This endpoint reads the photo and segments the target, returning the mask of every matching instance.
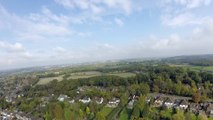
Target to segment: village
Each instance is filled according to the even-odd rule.
[[[176,109],[184,111],[184,112],[189,111],[197,115],[202,114],[204,114],[209,117],[213,117],[213,101],[211,100],[209,100],[205,102],[196,103],[192,102],[191,98],[190,97],[186,97],[170,95],[162,94],[160,93],[156,94],[151,93],[147,95],[146,99],[146,103],[153,107],[159,108],[162,107],[169,109]],[[84,104],[88,104],[92,102],[94,102],[97,104],[102,105],[100,104],[107,106],[105,107],[115,108],[119,105],[121,100],[117,97],[113,97],[112,99],[108,100],[102,97],[95,97],[97,96],[91,97],[85,96],[79,97],[81,96],[76,96],[75,98],[71,98],[67,95],[62,94],[58,96],[57,100],[61,102],[67,101],[71,104],[77,103],[79,102]],[[135,102],[138,101],[139,96],[135,95],[131,95],[128,99],[128,103],[126,107],[129,109],[133,109],[134,105]],[[48,103],[49,98],[48,97],[44,97],[42,98],[43,102],[43,106]],[[78,88],[77,93],[80,94],[80,89],[82,93],[83,90],[84,91],[82,88]],[[100,88],[98,89],[102,89],[104,88]]]
[[[192,102],[191,98],[189,97],[185,97],[170,95],[162,94],[158,93],[158,94],[153,93],[149,93],[146,98],[146,103],[153,107],[159,108],[162,107],[170,109],[176,109],[184,111],[189,111],[197,115],[202,114],[204,114],[209,117],[213,117],[213,101],[211,100],[205,102],[197,103]],[[72,98],[67,95],[63,94],[61,94],[58,96],[52,94],[48,96],[41,97],[41,101],[42,101],[39,107],[45,107],[49,103],[50,99],[55,98],[60,102],[64,102],[66,101],[70,104],[79,103],[88,104],[92,102],[94,102],[99,105],[103,105],[110,108],[115,108],[119,105],[121,100],[117,97],[113,97],[112,99],[108,100],[103,97],[93,96],[92,97],[86,96],[84,96],[80,95],[91,88],[89,86],[85,86],[83,87],[78,87],[76,91],[77,96]],[[10,120],[14,119],[23,120],[36,120],[41,119],[32,116],[29,114],[25,114],[24,112],[16,110],[12,111],[10,111],[7,109],[0,109],[0,119],[5,120]],[[21,85],[17,84],[15,91],[5,92],[6,94],[2,95],[7,103],[9,103],[14,104],[18,98],[24,97],[24,95],[21,91],[22,87]],[[138,99],[141,96],[134,95],[132,95],[128,97],[128,104],[125,106],[129,109],[133,109],[134,105],[134,104]],[[106,91],[109,90],[101,87],[100,87],[94,87],[102,91]],[[112,91],[116,91],[117,89],[118,88],[114,88],[110,90]],[[4,87],[4,91],[10,88]]]

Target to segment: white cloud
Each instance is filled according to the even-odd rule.
[[[181,37],[178,33],[172,34],[168,37],[161,38],[153,35],[149,38],[145,38],[134,42],[130,42],[125,45],[115,45],[107,43],[100,43],[83,49],[79,48],[79,49],[75,51],[71,51],[59,46],[54,49],[53,53],[49,52],[46,54],[39,53],[36,59],[30,53],[25,55],[30,58],[24,58],[18,57],[13,54],[4,58],[4,63],[11,66],[18,64],[31,66],[30,62],[35,64],[32,65],[39,65],[60,64],[84,62],[89,62],[101,60],[105,60],[122,59],[129,58],[152,57],[161,57],[181,55],[200,54],[204,54],[213,53],[213,47],[212,49],[213,41],[213,22],[211,21],[206,22],[203,27],[195,28],[189,35],[185,37]],[[3,65],[2,60],[0,60],[0,65]],[[15,59],[17,61],[11,61]],[[27,52],[24,52],[21,54],[25,53]]]
[[[161,20],[162,24],[175,27],[184,27],[189,25],[191,26],[198,25],[202,25],[207,21],[211,20],[213,18],[209,15],[211,14],[204,14],[201,12],[200,14],[200,11],[196,11],[195,8],[203,9],[200,7],[210,7],[210,5],[212,2],[212,0],[165,0],[167,1],[162,0],[160,8],[162,9]]]
[[[121,26],[125,25],[124,24],[122,20],[118,18],[115,18],[114,20],[117,25]]]
[[[139,46],[141,53],[142,54],[148,56],[169,56],[182,55],[189,54],[187,55],[194,54],[209,54],[213,53],[213,48],[211,47],[213,43],[213,23],[212,21],[208,21],[204,26],[206,27],[199,28],[195,28],[188,36],[184,37],[180,37],[180,35],[176,34],[171,35],[169,38],[161,38],[157,37],[147,40],[141,42]]]
[[[129,14],[131,13],[133,8],[132,7],[132,0],[91,0],[93,1],[87,0],[55,0],[55,2],[59,4],[65,6],[63,7],[74,9],[78,9],[82,10],[89,11],[96,14],[99,13],[100,13],[104,11],[112,11],[110,10],[111,8],[123,11],[125,14]]]
[[[213,18],[207,16],[203,17],[197,16],[191,13],[182,13],[180,14],[167,14],[163,16],[162,17],[161,19],[163,24],[165,25],[172,26],[179,26],[194,25],[201,25],[205,23],[205,22],[210,20],[211,19]]]
[[[25,49],[23,45],[20,43],[14,43],[14,44],[2,41],[0,41],[0,49],[4,50],[0,52],[2,55],[2,53],[6,53],[8,57],[9,56],[12,57],[16,59],[16,58],[27,59],[33,58],[33,55]]]
[[[4,26],[0,26],[0,30],[5,30],[10,31],[11,37],[14,36],[16,40],[31,40],[35,41],[44,40],[52,40],[49,38],[56,38],[71,37],[74,33],[78,33],[78,32],[71,29],[70,26],[71,21],[69,17],[64,15],[56,15],[52,13],[49,9],[45,8],[43,8],[41,13],[31,13],[30,15],[26,16],[18,16],[15,14],[8,12],[4,7],[0,6],[0,22]]]
[[[131,13],[133,8],[132,7],[132,1],[130,0],[104,0],[102,1],[110,7],[116,8],[120,8],[124,10],[127,14],[130,14]]]
[[[211,2],[211,0],[174,0],[176,3],[184,6],[187,8],[195,8],[205,5],[206,6],[210,4]]]
[[[6,42],[0,41],[0,49],[2,49],[8,52],[21,52],[25,51],[25,49],[21,43],[17,43],[13,44]]]
[[[58,53],[62,53],[66,52],[66,49],[58,46],[58,48],[57,46],[54,50]]]

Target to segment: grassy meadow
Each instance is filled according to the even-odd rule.
[[[88,71],[84,72],[80,72],[70,73],[70,76],[66,79],[70,80],[73,79],[77,79],[88,78],[97,76],[106,75],[112,75],[121,77],[126,78],[135,76],[135,74],[133,73],[128,72],[124,72],[108,73],[104,73],[96,71]],[[61,81],[63,80],[63,76],[65,75],[61,75],[57,77],[52,77],[40,78],[39,83],[38,81],[37,85],[43,85],[48,83],[56,79],[56,80]]]
[[[58,81],[62,81],[63,79],[63,75],[60,76],[56,77],[54,77],[40,78],[39,83],[38,81],[37,85],[43,85],[48,83],[56,79]]]

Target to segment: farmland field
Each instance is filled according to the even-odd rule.
[[[121,77],[126,78],[130,77],[134,77],[136,75],[133,73],[128,72],[125,72],[121,73],[111,73],[107,75],[112,75]]]
[[[70,76],[66,79],[77,79],[88,78],[97,76],[106,75],[112,75],[121,77],[126,78],[135,76],[135,74],[133,73],[125,72],[121,73],[123,72],[119,73],[104,73],[104,74],[100,72],[96,71],[85,71],[87,72],[82,72],[70,73]],[[43,85],[48,83],[54,80],[55,79],[59,81],[62,81],[63,80],[63,76],[65,75],[60,75],[62,76],[54,77],[40,78],[39,83],[38,81],[37,85]]]
[[[67,79],[74,79],[87,78],[98,76],[99,76],[103,73],[96,71],[89,71],[87,72],[83,72],[71,73],[71,76]]]
[[[59,81],[62,81],[63,79],[63,75],[57,77],[53,77],[41,78],[40,77],[39,83],[38,81],[37,85],[43,85],[48,83],[54,80],[55,79]]]
[[[209,71],[213,72],[213,66],[198,66],[186,65],[172,64],[170,64],[170,66],[175,67],[181,67],[188,68],[195,71],[201,71],[199,70],[205,71]]]
[[[197,71],[201,71],[199,70],[206,71],[212,71],[213,73],[213,66],[190,66],[187,68]]]

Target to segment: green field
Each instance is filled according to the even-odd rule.
[[[104,108],[100,111],[103,116],[106,117],[107,117],[107,116],[113,109],[114,108],[106,107],[107,106],[103,107]]]
[[[102,75],[102,73],[97,71],[90,71],[86,72],[83,72],[71,73],[71,76],[67,78],[70,79],[75,79],[88,78]]]
[[[201,71],[199,70],[206,71],[212,71],[213,73],[213,66],[188,66],[188,68],[196,71]]]
[[[170,64],[170,66],[175,67],[182,67],[196,71],[198,71],[198,72],[202,70],[203,71],[209,71],[213,72],[213,66],[198,66],[186,65],[172,64]]]
[[[107,75],[112,75],[121,77],[126,78],[130,77],[134,77],[136,75],[133,73],[128,72],[125,72],[121,73],[111,73]]]
[[[212,117],[207,120],[213,120],[213,117]]]
[[[132,110],[130,110],[126,108],[124,109],[123,110],[120,114],[120,116],[119,120],[129,120],[130,116],[130,111]]]
[[[135,76],[135,74],[134,73],[126,72],[121,73],[123,72],[115,73],[104,73],[104,74],[100,72],[96,71],[89,71],[85,72],[82,72],[70,73],[70,76],[66,79],[77,79],[88,78],[97,76],[106,75],[112,75],[121,77],[126,78]],[[54,77],[41,78],[37,84],[38,85],[43,85],[48,83],[54,80],[55,79],[59,81],[62,81],[63,80],[63,76],[65,75],[60,75],[62,76]]]
[[[134,73],[126,72],[112,73],[104,73],[104,74],[100,72],[96,71],[89,71],[87,72],[83,72],[71,73],[71,77],[70,75],[69,79],[73,79],[86,78],[98,76],[105,75],[112,75],[122,77],[124,78],[136,76],[135,75]]]
[[[60,76],[56,77],[54,77],[40,78],[39,83],[38,81],[37,85],[43,85],[48,83],[56,79],[56,80],[61,81],[63,80],[63,75]]]

